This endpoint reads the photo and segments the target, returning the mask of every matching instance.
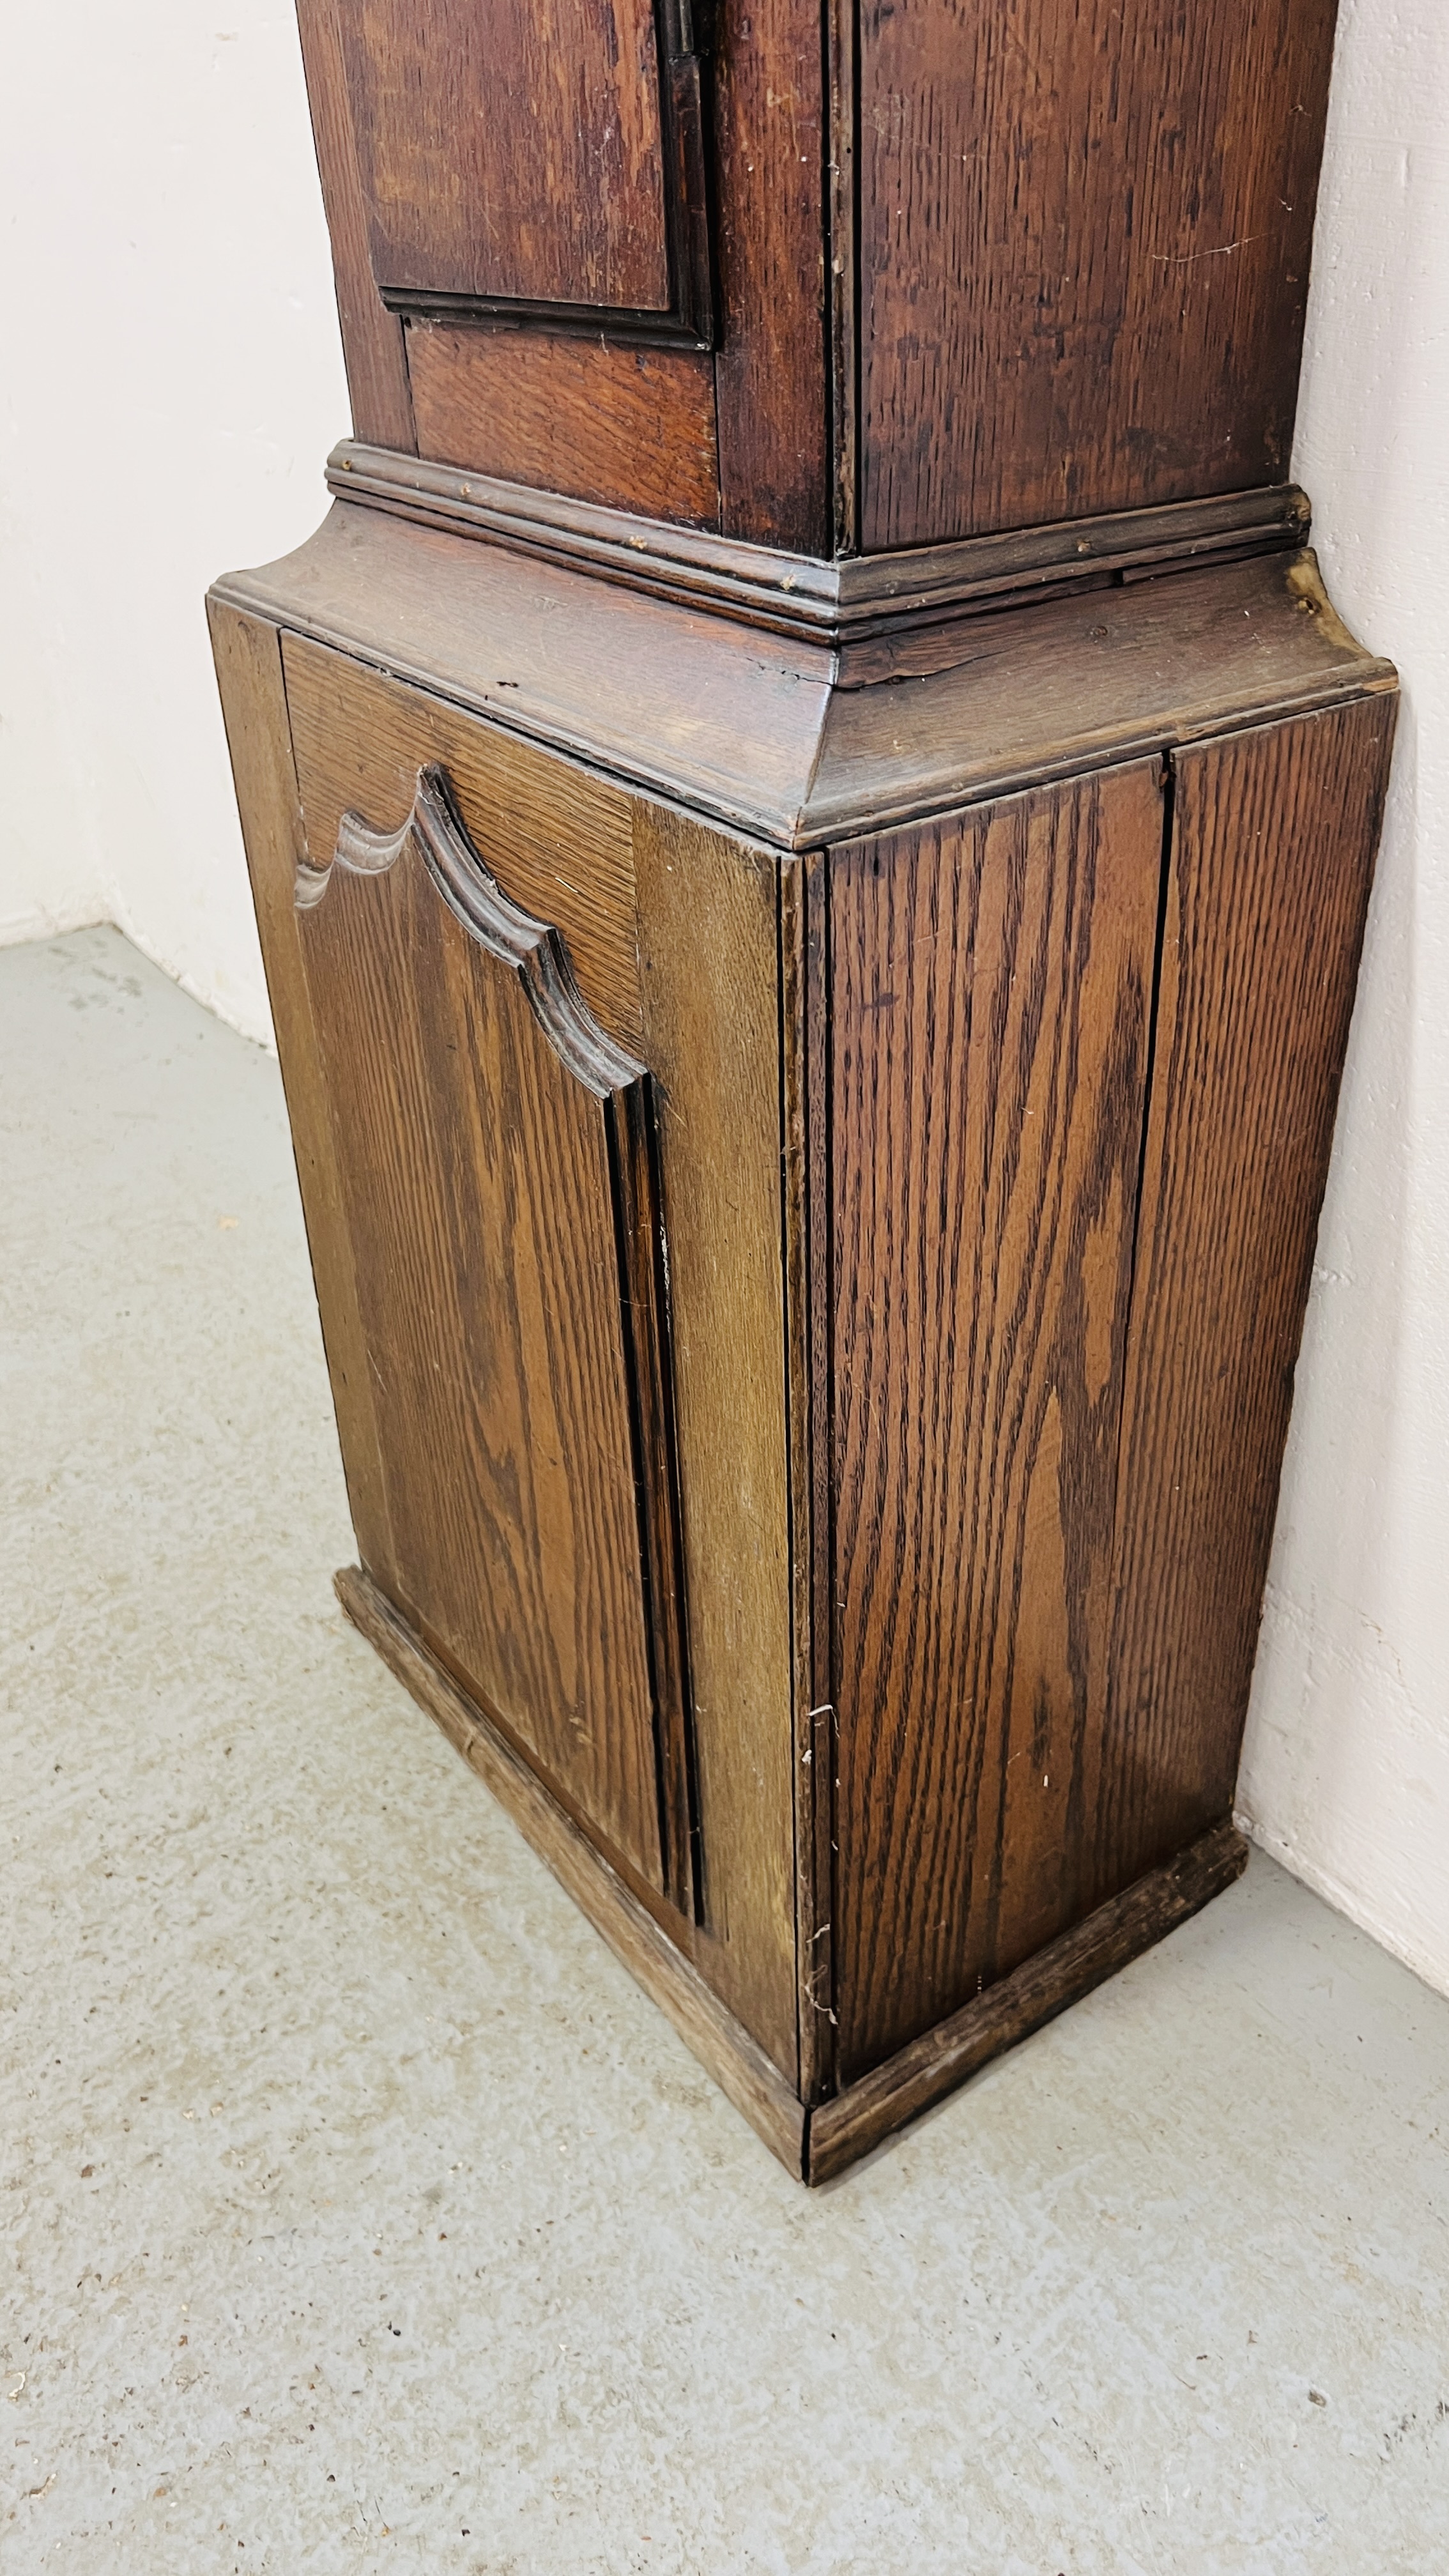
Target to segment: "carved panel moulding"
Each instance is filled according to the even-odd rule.
[[[617,1315],[625,1379],[658,1794],[664,1893],[682,1910],[702,1920],[703,1890],[688,1704],[688,1659],[662,1201],[653,1077],[603,1029],[580,994],[562,934],[509,900],[468,836],[445,770],[433,763],[419,769],[412,806],[396,830],[378,829],[352,810],[341,817],[333,859],[321,868],[308,857],[297,860],[293,899],[304,919],[317,919],[335,874],[382,880],[412,848],[448,912],[521,993],[555,1058],[601,1113],[607,1164],[610,1233],[617,1267]],[[537,1175],[544,1194],[564,1186],[558,1171]]]

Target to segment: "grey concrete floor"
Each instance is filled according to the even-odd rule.
[[[0,2043],[4,2252],[0,2313],[0,2566],[6,2576],[421,2569],[503,2576],[963,2571],[1003,2576],[1438,2570],[1449,2546],[1449,2006],[1271,1864],[839,2185],[809,2196],[772,2163],[422,1715],[339,1618],[328,1578],[351,1544],[276,1069],[104,931],[0,955],[5,1892]]]

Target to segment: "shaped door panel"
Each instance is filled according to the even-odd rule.
[[[421,769],[411,813],[390,833],[344,814],[332,867],[299,867],[297,897],[308,988],[324,1061],[381,1446],[401,1607],[563,1799],[644,1880],[687,1908],[693,1883],[685,1734],[685,1659],[662,1244],[650,1076],[599,1025],[580,998],[560,935],[507,900],[468,839],[441,768]]]

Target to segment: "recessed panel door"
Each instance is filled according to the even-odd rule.
[[[604,316],[646,336],[707,337],[699,70],[689,10],[643,0],[350,0],[335,0],[374,276],[385,301],[406,314],[504,313],[550,320]]]
[[[687,1906],[693,1883],[684,1749],[685,1677],[664,1276],[650,1078],[582,1003],[560,936],[510,902],[470,844],[442,769],[422,769],[411,809],[399,819],[344,814],[331,864],[298,869],[299,926],[311,1005],[326,1072],[393,1539],[392,1583],[405,1613],[572,1810],[645,1881]]]

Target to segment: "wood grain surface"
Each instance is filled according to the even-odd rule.
[[[620,1267],[616,1125],[647,1076],[589,1017],[572,984],[561,944],[504,899],[460,832],[435,829],[423,776],[411,821],[344,817],[330,883],[309,876],[301,932],[308,987],[333,1107],[342,1190],[377,1414],[400,1605],[539,1766],[646,1880],[665,1887],[648,1596],[641,1542],[633,1367]]]
[[[436,761],[447,769],[469,839],[512,900],[560,927],[583,997],[608,1033],[636,1051],[643,1028],[631,800],[618,786],[466,716],[435,695],[397,683],[301,636],[288,635],[282,649],[309,855],[323,865],[335,847],[342,814],[350,809],[392,825],[408,813],[419,768]]]
[[[562,1810],[497,1729],[360,1569],[344,1569],[336,1578],[338,1595],[347,1614],[499,1801],[575,1902],[750,2125],[797,2180],[803,2175],[805,2112],[767,2055],[708,1987],[638,1897]]]
[[[1295,551],[985,615],[973,621],[959,665],[904,685],[835,690],[821,750],[796,830],[830,840],[857,828],[863,813],[881,822],[949,807],[1149,750],[1299,712],[1333,698],[1396,685],[1392,667],[1357,646],[1326,598],[1311,551]]]
[[[782,1049],[783,1207],[791,1524],[791,1611],[794,1678],[795,1846],[800,2092],[809,2103],[833,2090],[836,2064],[832,1908],[836,1731],[831,1662],[830,1155],[827,857],[782,861],[779,877]]]
[[[810,2115],[807,2178],[813,2186],[827,2182],[994,2058],[1027,2037],[1174,1930],[1240,1876],[1248,1860],[1248,1845],[1227,1822],[1093,1912],[1008,1976]]]
[[[1119,1427],[1162,852],[1161,762],[1143,763],[835,854],[831,886],[835,1604],[834,1666],[839,1728],[834,1929],[840,2082],[848,2083],[1054,1939],[1074,1917],[1088,1720],[1107,1649]]]
[[[1153,0],[1125,14],[1110,0],[859,0],[716,0],[711,10],[600,0],[570,12],[550,0],[302,0],[304,43],[358,424],[362,435],[517,480],[811,555],[898,550],[1282,481],[1291,443],[1336,0]],[[443,326],[491,310],[528,326],[403,341],[377,287]],[[700,362],[631,376],[629,332],[680,342],[652,356]],[[552,313],[559,334],[585,333],[570,365],[535,327]],[[414,438],[408,370],[428,378]]]
[[[723,325],[715,362],[720,447],[721,527],[729,535],[821,556],[830,551],[826,321],[826,246],[822,224],[822,173],[825,151],[821,30],[818,0],[718,0],[712,79],[717,188],[717,238]]]
[[[677,1434],[681,1476],[704,1882],[704,1916],[693,1951],[700,1970],[793,2085],[797,2066],[789,1513],[781,1190],[780,1037],[775,870],[770,855],[719,834],[675,810],[638,801],[634,825],[645,1005],[644,1056],[657,1083],[666,1234],[669,1246]]]
[[[367,219],[347,88],[340,29],[341,0],[297,0],[297,13],[309,103],[331,245],[345,363],[356,435],[384,447],[411,452],[417,444],[401,322],[383,305],[372,270]]]
[[[216,592],[244,610],[300,627],[510,727],[752,836],[802,850],[1062,774],[1395,684],[1392,667],[1355,644],[1326,599],[1311,555],[1299,552],[1179,573],[1093,597],[998,611],[977,621],[970,659],[958,669],[900,686],[835,690],[835,657],[826,651],[423,526],[341,502],[307,545],[278,565],[224,579]]]
[[[370,0],[350,0],[340,13],[349,95],[377,283],[474,295],[663,309],[671,300],[665,222],[660,74],[653,0]]]
[[[859,61],[859,0],[826,0],[823,15],[827,74],[829,147],[824,188],[829,268],[829,387],[831,422],[831,543],[836,554],[854,556],[859,553],[859,438],[860,356],[858,127]]]
[[[782,814],[795,818],[807,793],[828,700],[833,660],[827,652],[649,599],[585,576],[339,503],[308,544],[284,562],[216,584],[217,594],[252,614],[267,614],[496,722],[696,811],[775,838]]]
[[[407,329],[407,350],[420,447],[426,455],[520,483],[659,518],[716,528],[720,510],[713,365],[707,353],[619,344],[533,329],[456,328],[441,323],[411,322]]]
[[[803,641],[850,647],[915,640],[1004,604],[1076,591],[1086,579],[1106,583],[1142,571],[1156,577],[1197,564],[1303,547],[1312,522],[1308,496],[1291,484],[879,555],[817,560],[712,530],[659,521],[642,527],[629,513],[346,439],[327,457],[327,487],[339,500],[367,500],[424,524],[507,545],[687,605],[699,605]],[[877,676],[903,666],[882,661]]]
[[[860,29],[861,542],[869,551],[1283,480],[1289,461],[1336,0],[1145,0],[1129,9],[1100,0],[861,0]]]
[[[395,1555],[374,1400],[326,1078],[307,991],[294,892],[298,864],[306,855],[300,795],[292,756],[280,638],[276,628],[210,600],[209,624],[277,1045],[353,1525],[360,1550],[383,1582],[395,1579]]]
[[[1095,1815],[1095,1888],[1120,1887],[1230,1807],[1256,1644],[1293,1383],[1394,729],[1394,700],[1377,698],[1174,755],[1175,818],[1130,1340],[1114,1560],[1110,1682],[1086,1793]]]

